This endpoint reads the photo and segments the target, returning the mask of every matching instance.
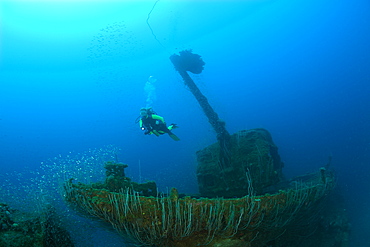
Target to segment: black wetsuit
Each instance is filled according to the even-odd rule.
[[[154,132],[152,131],[156,131],[159,134],[171,133],[171,131],[167,128],[166,123],[165,123],[163,118],[157,115],[153,115],[151,114],[146,117],[141,118],[141,127],[145,127],[146,131],[145,134],[150,134]]]

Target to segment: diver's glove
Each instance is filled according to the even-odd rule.
[[[152,134],[153,129],[150,127],[148,128],[144,128],[145,132],[143,133],[146,135]]]
[[[143,133],[146,135],[148,135],[150,132],[150,130],[148,130],[144,127],[141,127],[141,130],[146,132]]]

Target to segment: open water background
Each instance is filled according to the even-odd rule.
[[[346,208],[352,224],[351,246],[358,247],[370,246],[370,103],[370,2],[364,0],[256,1],[34,1],[2,0],[0,4],[0,164],[2,180],[1,194],[6,203],[17,206],[26,205],[21,199],[38,194],[42,186],[41,196],[58,188],[57,178],[77,172],[82,179],[99,178],[104,175],[99,165],[93,162],[80,166],[81,161],[95,156],[111,158],[117,154],[118,161],[129,164],[126,174],[135,181],[155,180],[162,191],[175,186],[180,192],[197,193],[195,152],[216,141],[214,132],[196,101],[173,68],[168,56],[185,49],[192,49],[194,53],[200,54],[206,63],[205,69],[200,75],[192,76],[231,133],[244,129],[265,128],[270,131],[285,164],[284,173],[288,178],[318,169],[327,162],[329,156],[333,157],[332,166],[338,173],[338,184],[346,200]],[[181,127],[174,131],[182,140],[176,143],[167,136],[144,136],[135,122],[140,108],[146,105],[149,96],[156,113],[165,117],[167,123],[176,123]],[[103,231],[93,223],[81,218],[68,226],[75,229],[87,227],[89,236],[80,236],[80,246],[100,246],[102,237],[109,234],[109,246],[119,246],[121,241],[115,234]],[[149,93],[145,86],[149,75],[157,79]],[[57,201],[63,209],[63,203],[53,191],[45,200]]]

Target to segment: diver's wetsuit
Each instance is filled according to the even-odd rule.
[[[164,120],[164,118],[154,114],[149,114],[148,116],[144,117],[141,118],[139,124],[140,122],[140,128],[143,128],[143,126],[146,130],[145,134],[153,134],[153,133],[157,135],[159,134],[161,135],[166,133],[171,134],[172,132],[168,129]]]

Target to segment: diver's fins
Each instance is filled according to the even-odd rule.
[[[178,141],[181,139],[174,134],[173,133],[169,133],[169,135],[173,140]]]

